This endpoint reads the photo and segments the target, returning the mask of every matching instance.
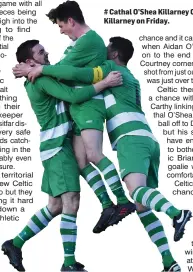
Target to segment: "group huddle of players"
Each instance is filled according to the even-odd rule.
[[[158,191],[158,173],[160,152],[159,145],[150,128],[141,107],[140,84],[127,67],[128,61],[132,58],[134,50],[132,43],[127,39],[120,37],[111,37],[107,48],[101,37],[86,24],[81,9],[76,1],[67,1],[50,11],[47,15],[52,22],[58,24],[61,34],[65,34],[74,42],[65,50],[63,58],[56,65],[49,65],[48,54],[38,40],[27,40],[18,47],[16,55],[19,64],[12,70],[16,77],[26,76],[26,80],[24,85],[33,110],[41,127],[40,136],[40,155],[44,169],[41,190],[49,195],[48,205],[36,212],[25,227],[15,238],[7,241],[2,245],[2,249],[9,259],[11,264],[19,271],[25,271],[22,262],[22,248],[26,241],[33,237],[47,226],[50,221],[58,215],[61,215],[60,233],[62,237],[64,252],[64,260],[61,271],[86,271],[81,263],[76,261],[75,252],[77,233],[76,219],[79,206],[80,190],[79,176],[81,174],[91,188],[102,205],[102,212],[99,220],[93,230],[94,233],[100,233],[108,227],[118,223],[128,215],[136,211],[141,222],[152,241],[157,247],[161,255],[165,271],[181,271],[180,267],[172,256],[162,224],[152,210],[164,212],[173,220],[174,234],[174,240],[177,241],[181,239],[184,233],[185,226],[191,217],[191,212],[187,210],[179,210]],[[103,125],[105,121],[109,137],[113,150],[116,150],[119,164],[121,178],[125,183],[130,195],[134,202],[129,201],[125,194],[117,171],[113,163],[102,152],[103,132]],[[111,200],[106,190],[105,181],[117,199],[116,206]]]

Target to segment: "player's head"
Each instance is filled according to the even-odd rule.
[[[47,53],[42,45],[40,45],[38,40],[28,40],[23,43],[17,48],[16,56],[17,60],[19,63],[24,62],[29,64],[32,66],[34,66],[36,64],[48,65],[50,63],[48,59],[48,53]]]
[[[68,35],[70,39],[75,40],[77,39],[76,32],[77,25],[84,25],[85,21],[81,10],[77,2],[75,1],[66,1],[58,6],[57,8],[51,10],[47,15],[50,20],[54,23],[57,23],[60,28],[60,33],[63,34]]]
[[[126,65],[133,55],[134,49],[131,41],[122,37],[113,37],[109,39],[109,45],[107,46],[108,58],[108,59],[113,60],[116,62],[120,62],[118,64],[122,63],[122,64]]]

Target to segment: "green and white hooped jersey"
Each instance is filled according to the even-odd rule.
[[[66,138],[71,136],[72,125],[70,117],[68,110],[68,106],[62,101],[44,92],[40,89],[38,85],[38,80],[33,84],[28,81],[24,83],[28,96],[30,100],[31,106],[36,116],[38,122],[41,128],[40,131],[40,156],[42,161],[47,160],[52,157],[60,151],[63,147],[65,143]],[[44,80],[46,84],[50,84],[49,83],[48,79],[39,78],[39,82]]]
[[[141,108],[141,103],[140,86],[138,80],[136,80],[129,70],[125,67],[116,66],[114,69],[121,71],[123,78],[123,85],[119,87],[115,87],[111,89],[104,92],[104,97],[106,109],[106,124],[109,137],[113,150],[116,150],[116,146],[118,141],[123,137],[128,135],[137,136],[144,136],[152,138],[155,141],[157,141],[152,133],[144,114]]]
[[[45,125],[41,128],[40,133],[40,156],[42,161],[46,160],[52,157],[56,154],[63,148],[66,137],[71,137],[72,126],[72,122],[70,120],[68,115],[69,115],[67,108],[64,102],[56,99],[55,109],[55,113]]]

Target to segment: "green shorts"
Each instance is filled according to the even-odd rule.
[[[119,163],[121,178],[124,179],[124,177],[130,173],[141,173],[147,175],[147,186],[153,188],[158,188],[158,174],[160,158],[160,152],[159,143],[148,137],[140,136],[124,136],[118,141],[117,146],[117,155]]]
[[[49,159],[42,162],[44,167],[44,171],[43,176],[41,190],[51,196],[55,197],[60,195],[66,192],[80,192],[79,171],[78,164],[77,164],[70,140],[66,140],[63,149],[60,150],[56,155]]]
[[[75,135],[81,135],[79,134],[78,133],[78,129],[81,131],[85,129],[94,129],[98,130],[103,131],[103,125],[105,121],[106,111],[104,101],[103,99],[92,99],[88,101],[81,104],[72,104],[70,107],[70,113],[72,118],[76,124],[77,128],[75,130]]]

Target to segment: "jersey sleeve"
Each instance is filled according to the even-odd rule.
[[[88,68],[82,68],[74,67],[70,65],[45,65],[42,70],[42,74],[47,76],[51,76],[56,78],[60,80],[62,79],[67,80],[79,81],[84,83],[89,84],[93,83],[94,77],[94,69],[92,68],[86,67]]]
[[[46,76],[51,76],[58,79],[59,80],[63,79],[66,80],[71,80],[78,81],[82,82],[86,84],[93,84],[98,82],[105,78],[113,69],[113,65],[112,61],[106,61],[100,66],[94,68],[90,68],[88,67],[82,68],[74,67],[70,65],[44,65],[42,70],[42,74]]]
[[[105,61],[102,65],[97,67],[93,68],[94,74],[93,83],[96,83],[102,80],[112,71],[113,71],[113,62],[111,61]]]
[[[101,66],[98,67],[100,67],[102,71],[102,75],[104,79],[111,71],[115,70],[114,67],[114,62],[109,60],[105,61]]]
[[[50,77],[43,77],[45,76],[38,78],[35,82],[36,86],[42,91],[47,94],[70,103],[81,103],[85,101],[90,100],[96,93],[94,88],[93,85],[87,86],[80,88],[73,88],[66,85],[55,80]]]

